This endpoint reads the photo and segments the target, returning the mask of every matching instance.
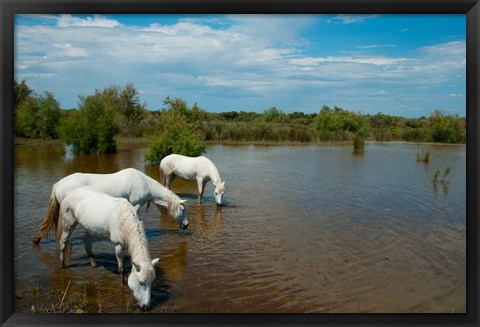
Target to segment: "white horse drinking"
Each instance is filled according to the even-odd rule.
[[[115,252],[118,264],[118,269],[124,284],[125,280],[124,257],[126,252],[131,256],[132,268],[128,278],[128,285],[137,301],[139,307],[144,310],[149,309],[151,300],[151,285],[155,277],[155,265],[160,259],[151,260],[147,241],[142,222],[138,218],[136,210],[126,199],[113,197],[87,186],[77,188],[67,193],[60,205],[60,209],[57,236],[62,268],[65,268],[65,254],[66,244],[78,223],[85,229],[85,249],[90,260],[91,266],[95,268],[96,264],[92,251],[92,238],[96,237],[111,242],[115,245]]]
[[[221,206],[225,188],[218,170],[212,161],[204,156],[195,157],[191,157],[175,154],[171,154],[162,159],[160,163],[160,168],[163,178],[162,183],[170,190],[170,185],[174,177],[177,176],[183,179],[191,181],[196,180],[198,187],[198,203],[201,203],[204,190],[206,183],[211,180],[215,187],[214,195],[217,206]]]
[[[141,172],[133,168],[128,168],[115,173],[109,174],[74,173],[65,177],[53,185],[50,197],[48,213],[43,222],[33,241],[36,245],[40,242],[41,238],[47,235],[53,225],[57,226],[60,203],[68,192],[78,187],[85,186],[89,186],[112,196],[126,199],[137,209],[147,202],[153,202],[158,206],[165,208],[171,217],[179,224],[180,228],[184,229],[188,227],[188,218],[183,203],[187,200],[182,200],[174,193],[155,180]]]

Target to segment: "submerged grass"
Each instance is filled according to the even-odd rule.
[[[362,154],[364,151],[365,143],[365,139],[358,135],[355,135],[353,138],[353,142],[354,154]]]
[[[450,166],[446,166],[443,172],[443,174],[441,178],[439,180],[440,173],[441,175],[441,170],[439,169],[436,170],[432,180],[434,184],[438,183],[442,183],[445,184],[449,183],[448,179],[447,178],[450,172],[451,172],[451,168]]]
[[[429,163],[430,157],[430,151],[428,147],[417,148],[417,155],[416,153],[417,162],[420,162]]]

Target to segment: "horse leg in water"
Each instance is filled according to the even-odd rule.
[[[198,204],[199,204],[203,202],[202,199],[203,194],[207,181],[203,179],[199,178],[197,179],[198,189],[198,194],[199,192],[198,199]]]
[[[89,232],[85,232],[85,249],[87,253],[92,269],[97,267],[95,259],[94,260],[92,249],[93,237]]]
[[[62,228],[61,235],[58,241],[60,256],[61,267],[66,269],[65,260],[65,254],[67,246],[65,245],[69,244],[71,248],[70,237],[78,222],[70,223],[67,218],[62,221]]]
[[[115,246],[115,253],[117,258],[118,268],[119,273],[121,277],[122,281],[123,284],[127,284],[125,276],[124,259],[125,253],[123,247],[119,244]]]

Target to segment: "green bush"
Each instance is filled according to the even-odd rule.
[[[466,132],[464,122],[457,116],[450,115],[446,116],[440,111],[436,110],[429,118],[431,135],[432,142],[455,143],[464,143],[466,140]]]
[[[61,115],[59,104],[55,99],[52,93],[46,92],[44,96],[27,96],[18,103],[15,112],[15,134],[22,137],[37,138],[50,139],[58,137],[57,130]]]
[[[22,80],[21,83],[16,83],[18,82],[14,81],[14,108],[16,109],[21,102],[30,97],[34,94],[33,90],[28,86],[25,80]]]
[[[28,97],[19,103],[15,112],[15,134],[19,136],[24,137],[36,138],[38,134],[37,121],[37,114],[38,108],[36,99],[33,97]]]
[[[112,153],[116,152],[116,145],[114,137],[117,131],[117,126],[113,118],[115,115],[114,111],[105,99],[105,98],[96,94],[97,95],[81,98],[81,103],[80,108],[77,113],[72,115],[63,122],[60,127],[60,137],[65,143],[73,145],[74,153]]]
[[[364,152],[365,140],[361,135],[355,134],[353,138],[353,144],[354,152],[355,154],[359,154]]]
[[[264,117],[265,122],[272,123],[284,123],[287,119],[287,117],[285,113],[275,107],[273,107],[264,111],[263,115]]]
[[[337,106],[332,107],[323,106],[319,112],[307,114],[297,111],[288,114],[273,106],[262,113],[242,111],[232,111],[219,113],[207,112],[196,104],[189,108],[184,99],[166,97],[162,104],[167,108],[156,111],[147,110],[146,104],[140,101],[139,93],[131,82],[124,87],[112,85],[96,91],[91,97],[81,99],[81,107],[77,110],[60,110],[59,105],[50,92],[39,98],[24,80],[20,83],[14,82],[14,98],[15,136],[38,138],[57,138],[61,132],[63,141],[76,145],[77,152],[114,152],[116,147],[113,137],[117,133],[129,137],[157,136],[155,138],[165,137],[170,143],[170,138],[163,134],[178,122],[169,122],[169,116],[174,115],[183,119],[191,133],[182,140],[186,148],[195,148],[195,145],[187,145],[193,140],[248,142],[297,142],[352,141],[356,134],[363,140],[392,141],[466,143],[466,118],[461,118],[456,115],[445,115],[438,110],[428,117],[406,118],[378,113],[374,115],[364,115],[352,112]]]
[[[188,123],[185,117],[178,113],[172,112],[166,115],[164,128],[160,134],[151,138],[150,144],[145,154],[145,159],[149,164],[154,165],[159,164],[162,158],[170,154],[180,154],[188,156],[198,156],[204,151],[205,147],[203,140],[200,136],[200,134],[192,123]]]

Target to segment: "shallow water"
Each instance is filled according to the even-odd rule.
[[[152,258],[160,257],[153,289],[154,312],[466,312],[466,153],[464,145],[447,146],[429,145],[431,155],[429,164],[415,162],[418,145],[397,143],[385,144],[368,143],[362,156],[353,156],[351,146],[209,146],[205,154],[215,162],[226,185],[225,206],[219,209],[215,206],[212,183],[207,184],[202,206],[196,203],[196,183],[175,180],[172,189],[188,201],[186,205],[190,224],[188,230],[180,230],[172,218],[161,216],[155,207],[141,209]],[[124,148],[114,155],[64,155],[58,146],[15,146],[15,269],[16,311],[29,311],[32,305],[48,305],[54,293],[88,299],[87,311],[96,312],[137,312],[134,298],[127,286],[121,286],[113,246],[107,242],[95,242],[93,248],[99,268],[91,269],[83,247],[82,227],[78,227],[74,234],[70,268],[59,270],[53,234],[35,247],[31,241],[46,213],[51,186],[61,178],[74,172],[111,173],[127,167],[136,168],[159,180],[158,167],[145,166],[143,159],[145,148]],[[434,184],[431,179],[438,168],[442,170],[447,166],[452,167],[448,184]]]

